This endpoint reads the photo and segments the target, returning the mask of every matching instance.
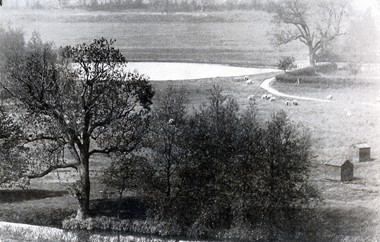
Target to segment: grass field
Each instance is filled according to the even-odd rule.
[[[125,55],[128,61],[162,61],[195,62],[228,64],[242,66],[263,66],[275,65],[280,56],[293,55],[298,60],[304,60],[308,57],[301,44],[294,44],[281,48],[274,48],[267,34],[272,27],[270,15],[263,12],[247,11],[204,13],[181,13],[175,14],[139,13],[133,12],[121,13],[87,12],[83,10],[67,10],[46,12],[42,11],[30,10],[25,12],[11,11],[4,11],[0,13],[0,23],[23,29],[28,37],[34,31],[39,32],[44,40],[53,41],[57,46],[72,45],[91,41],[95,38],[103,37],[117,39],[116,44]]]
[[[358,78],[358,83],[345,83],[349,86],[331,84],[331,88],[301,85],[296,87],[277,83],[273,86],[281,91],[306,96],[313,96],[317,92],[320,97],[325,97],[330,94],[334,94],[335,102],[323,103],[308,101],[300,101],[299,106],[286,106],[284,98],[280,98],[273,102],[257,98],[256,102],[260,119],[264,122],[274,111],[285,110],[294,122],[300,122],[310,129],[312,135],[314,158],[311,180],[321,191],[324,202],[318,210],[320,224],[318,229],[320,238],[325,241],[372,241],[379,238],[380,211],[378,209],[380,205],[379,187],[380,183],[380,149],[379,106],[370,106],[357,102],[358,100],[370,102],[371,98],[361,100],[366,93],[374,93],[380,89],[380,84],[376,79],[366,76],[366,80]],[[32,181],[31,190],[25,191],[2,191],[0,197],[0,220],[14,221],[35,224],[59,226],[59,220],[71,213],[75,213],[76,201],[65,191],[67,183],[74,179],[72,172],[53,173],[42,179]],[[189,110],[198,107],[202,102],[206,101],[213,84],[219,84],[223,89],[225,94],[235,97],[242,108],[248,105],[248,96],[254,94],[259,97],[266,92],[257,86],[272,74],[263,74],[251,77],[253,84],[249,86],[243,82],[234,82],[232,78],[218,78],[188,81],[153,82],[152,84],[158,93],[170,85],[186,88],[190,97]],[[347,156],[349,145],[360,142],[367,142],[371,145],[373,161],[366,163],[355,164],[355,180],[351,182],[336,182],[325,179],[322,162],[332,159],[342,159]],[[91,195],[95,202],[92,207],[101,214],[107,214],[108,207],[102,207],[102,186],[99,182],[99,172],[107,163],[103,157],[99,156],[94,163],[92,175],[93,189]],[[126,202],[128,208],[137,205],[132,200]],[[125,216],[142,216],[134,214],[126,209]],[[352,116],[347,116],[347,110],[351,112]],[[28,213],[32,219],[28,220]]]
[[[300,122],[311,130],[314,158],[311,180],[319,187],[325,202],[318,210],[321,215],[319,237],[323,241],[374,241],[380,239],[380,196],[379,192],[380,182],[380,108],[378,104],[373,105],[380,92],[379,73],[362,73],[354,81],[342,83],[328,83],[290,84],[274,83],[275,88],[286,93],[319,98],[325,98],[329,95],[334,95],[334,102],[326,103],[307,101],[300,101],[298,106],[286,106],[284,97],[272,102],[258,98],[256,102],[260,118],[264,123],[274,111],[285,110],[293,122]],[[117,45],[130,61],[173,61],[219,63],[243,66],[260,66],[273,65],[281,55],[293,55],[300,59],[305,59],[305,52],[298,44],[278,50],[272,46],[266,34],[271,25],[269,15],[263,13],[245,12],[186,14],[174,14],[170,15],[135,13],[120,13],[114,14],[77,11],[43,12],[33,11],[24,13],[14,12],[1,13],[0,19],[5,26],[9,20],[13,26],[23,28],[28,36],[34,30],[40,32],[43,39],[55,42],[57,46],[85,42],[102,36],[117,39]],[[69,214],[74,213],[77,205],[75,200],[67,193],[67,184],[75,179],[75,173],[69,171],[52,174],[42,179],[33,180],[29,190],[0,190],[0,220],[29,223],[34,224],[59,226],[61,220]],[[213,84],[219,84],[223,89],[225,94],[235,97],[242,108],[248,105],[248,96],[253,94],[258,97],[265,93],[259,86],[261,82],[274,74],[263,74],[250,77],[254,84],[248,85],[243,82],[234,83],[233,78],[217,78],[187,81],[152,82],[152,84],[158,93],[170,85],[187,88],[190,98],[189,111],[206,101]],[[332,159],[341,159],[347,156],[349,145],[360,142],[367,142],[371,145],[373,161],[355,165],[355,180],[351,182],[336,182],[325,179],[322,162]],[[107,165],[106,158],[99,156],[93,162],[92,183],[93,187],[91,196],[93,200],[101,201],[103,188],[99,181],[99,173]],[[101,202],[93,204],[100,207]]]

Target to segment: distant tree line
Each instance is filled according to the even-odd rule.
[[[111,0],[107,1],[101,0],[92,0],[89,2],[84,2],[80,5],[89,9],[96,10],[110,10],[133,9],[143,9],[159,11],[164,12],[180,12],[203,11],[214,11],[229,10],[238,9],[253,10],[251,9],[260,10],[271,11],[272,1],[260,0],[245,0],[247,1],[232,0],[221,1],[215,0],[145,0]]]
[[[170,12],[180,12],[203,11],[215,11],[239,9],[272,11],[271,10],[273,6],[274,0],[226,0],[222,1],[218,0],[50,0],[46,1],[34,0],[26,0],[22,1],[4,1],[4,7],[19,8],[36,8],[40,9],[45,8],[60,8],[81,7],[92,10],[116,11],[132,9],[143,9],[151,11]]]

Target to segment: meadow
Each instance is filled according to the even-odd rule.
[[[116,45],[123,53],[129,61],[166,61],[212,63],[227,64],[241,66],[273,66],[281,56],[293,55],[298,60],[307,60],[307,53],[299,43],[279,48],[273,46],[267,33],[272,28],[271,17],[268,13],[252,11],[244,11],[164,14],[131,12],[123,13],[89,12],[81,10],[52,10],[48,12],[35,10],[26,10],[22,12],[14,10],[1,10],[0,18],[1,24],[21,28],[29,37],[33,31],[39,32],[44,40],[54,42],[56,46],[74,45],[102,37],[116,39]]]
[[[259,98],[266,92],[258,87],[262,81],[275,75],[271,73],[249,76],[254,81],[250,86],[242,82],[236,82],[230,77],[190,80],[151,82],[157,93],[169,86],[185,87],[190,98],[189,112],[207,100],[213,84],[218,84],[223,88],[224,94],[233,96],[243,109],[249,104],[248,96],[253,94],[257,97],[255,101],[261,122],[265,122],[274,111],[285,110],[294,122],[299,122],[310,130],[312,136],[314,157],[311,180],[321,191],[324,202],[318,209],[321,217],[317,219],[319,229],[314,241],[373,241],[380,238],[380,198],[379,194],[380,176],[380,139],[380,106],[375,100],[380,90],[379,73],[360,73],[355,80],[348,82],[286,84],[274,82],[273,87],[285,93],[324,99],[329,95],[334,95],[333,102],[325,103],[309,101],[300,101],[298,106],[285,106],[286,98],[279,98],[273,102]],[[272,46],[266,34],[271,25],[269,14],[253,12],[242,12],[187,14],[173,14],[169,15],[136,13],[91,13],[75,10],[55,13],[32,11],[22,13],[12,12],[2,14],[0,18],[5,24],[9,19],[13,26],[22,28],[29,36],[33,30],[40,32],[43,40],[54,41],[57,46],[85,42],[101,36],[117,39],[117,45],[130,61],[169,61],[215,63],[244,66],[273,66],[281,55],[292,55],[299,59],[305,59],[305,52],[298,44],[279,49]],[[76,200],[67,193],[67,184],[73,181],[75,174],[71,169],[59,172],[55,172],[41,179],[32,180],[30,188],[26,190],[0,190],[0,220],[59,227],[61,219],[76,211]],[[373,161],[365,163],[355,164],[355,181],[341,183],[325,179],[323,167],[323,163],[332,159],[343,159],[347,157],[349,145],[365,141],[371,145]],[[106,157],[100,156],[93,161],[91,177],[93,187],[91,197],[95,202],[92,210],[105,213],[111,208],[102,206],[104,188],[99,181],[102,169],[108,164]],[[134,198],[136,194],[130,193],[125,202],[131,209],[137,204]],[[144,216],[125,211],[126,216]]]

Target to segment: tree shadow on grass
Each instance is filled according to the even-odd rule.
[[[143,199],[135,197],[126,197],[122,199],[120,211],[120,219],[145,219],[148,206],[146,202],[143,201]],[[116,217],[118,212],[118,199],[100,199],[96,200],[91,200],[91,214],[95,216],[105,216]]]
[[[53,197],[59,197],[67,194],[69,192],[65,191],[55,191],[47,190],[33,189],[27,190],[0,190],[0,203],[7,203],[20,202],[30,200],[36,200],[48,198]]]

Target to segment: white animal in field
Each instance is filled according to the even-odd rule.
[[[267,95],[265,94],[264,94],[260,97],[263,99],[267,99]]]
[[[328,95],[327,98],[328,100],[332,100],[333,99],[333,95]]]
[[[174,123],[174,119],[169,119],[168,124],[173,124]]]
[[[270,97],[270,99],[269,100],[273,102],[274,101],[276,100],[276,97]]]
[[[253,95],[249,95],[247,99],[250,100],[254,100],[255,98],[255,96]]]
[[[297,100],[293,100],[292,103],[292,105],[297,106],[298,105],[298,101]]]
[[[287,100],[285,103],[287,106],[291,105],[291,102]]]
[[[249,80],[249,77],[247,76],[244,77],[245,80]]]
[[[253,83],[251,79],[248,79],[248,81],[247,79],[245,83],[248,84],[252,84]]]

